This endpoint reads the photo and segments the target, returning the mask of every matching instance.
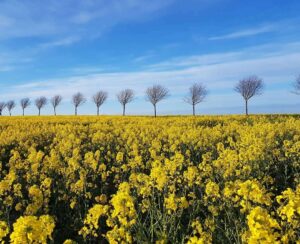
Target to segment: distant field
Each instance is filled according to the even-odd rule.
[[[0,241],[16,243],[32,243],[37,240],[41,242],[70,243],[218,243],[296,243],[300,238],[300,117],[296,115],[263,115],[259,116],[211,116],[191,117],[181,116],[159,117],[82,116],[36,117],[0,117]]]

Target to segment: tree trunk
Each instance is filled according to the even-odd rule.
[[[40,109],[38,109],[39,111],[38,115],[40,116]]]
[[[245,112],[247,116],[248,114],[248,100],[245,100]]]
[[[54,114],[56,117],[56,107],[54,107]]]
[[[12,115],[11,111],[9,111],[10,117]]]
[[[77,106],[75,106],[75,116],[77,116]]]
[[[99,116],[99,106],[97,106],[97,116]]]
[[[123,116],[125,116],[125,104],[123,104]]]
[[[154,104],[154,117],[158,116],[157,115],[156,108],[156,104]]]
[[[192,107],[193,105],[193,116],[195,116],[195,105],[193,103]]]
[[[0,116],[2,116],[2,110],[0,110]]]
[[[22,109],[23,111],[23,113],[22,113],[24,117],[24,108]]]

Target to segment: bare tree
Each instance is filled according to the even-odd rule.
[[[153,85],[153,86],[148,88],[146,91],[146,100],[148,100],[153,105],[154,109],[154,115],[156,118],[156,107],[157,103],[166,98],[169,94],[169,93],[168,89],[160,85]]]
[[[75,115],[77,115],[77,108],[86,102],[86,100],[83,94],[79,92],[75,94],[74,94],[72,98],[72,102],[74,106],[75,110]]]
[[[20,104],[23,112],[23,116],[24,116],[24,112],[26,108],[30,106],[30,99],[28,98],[23,98],[22,100],[21,98]]]
[[[63,98],[61,97],[63,96],[58,95],[54,95],[56,96],[52,97],[50,101],[53,107],[54,113],[55,117],[56,115],[56,110],[57,106],[59,106]]]
[[[97,115],[99,115],[99,111],[100,107],[106,100],[108,96],[108,93],[104,91],[98,91],[92,98],[92,99],[95,104],[97,108]]]
[[[11,117],[12,114],[12,110],[15,108],[16,104],[15,101],[11,100],[7,102],[6,105],[7,108]]]
[[[296,82],[294,84],[294,93],[298,95],[300,95],[300,75],[296,78]]]
[[[195,83],[189,88],[189,92],[187,96],[184,99],[184,101],[192,105],[193,110],[193,114],[195,117],[195,106],[203,101],[207,95],[207,91],[205,86],[200,83]]]
[[[41,112],[40,114],[42,108],[48,103],[46,102],[48,102],[46,97],[42,96],[43,97],[40,97],[35,100],[35,104],[38,109],[38,114],[40,117]]]
[[[245,101],[245,112],[247,116],[248,114],[248,102],[252,97],[257,95],[261,95],[263,90],[264,86],[262,79],[261,79],[256,76],[250,76],[239,81],[234,90],[239,93],[241,94]]]
[[[134,91],[130,89],[126,89],[121,91],[117,94],[117,96],[118,100],[121,104],[123,107],[123,117],[125,114],[126,104],[132,102],[134,98]]]
[[[5,109],[6,105],[6,103],[4,102],[0,102],[0,115],[1,117],[4,109]]]

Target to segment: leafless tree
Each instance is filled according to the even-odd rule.
[[[35,104],[38,109],[38,115],[40,116],[41,113],[40,112],[41,110],[47,103],[48,102],[46,97],[42,96],[43,97],[40,97],[35,100]]]
[[[24,112],[27,107],[30,106],[30,99],[28,98],[23,98],[22,100],[21,98],[20,104],[23,112],[23,116],[24,116]]]
[[[195,117],[195,106],[203,101],[207,95],[207,91],[205,86],[200,83],[195,83],[189,88],[189,92],[187,96],[184,99],[184,101],[192,105],[193,110],[193,114]]]
[[[300,95],[300,74],[296,79],[295,83],[294,84],[294,93],[298,95]]]
[[[134,91],[130,89],[126,89],[121,91],[117,94],[117,96],[118,100],[121,104],[123,107],[123,117],[125,114],[126,104],[132,102],[134,98]]]
[[[157,103],[166,98],[169,94],[169,93],[168,89],[160,85],[153,85],[153,86],[148,88],[146,91],[146,100],[148,100],[153,105],[154,109],[154,115],[156,118],[157,113],[156,112],[156,107]]]
[[[25,113],[24,112],[26,108],[30,106],[30,99],[28,97],[24,97],[26,98],[21,99],[20,103],[23,113],[23,117]]]
[[[98,91],[92,98],[92,99],[95,104],[97,108],[97,115],[99,115],[99,111],[100,107],[106,100],[108,96],[108,93],[104,91]]]
[[[7,102],[6,105],[7,108],[11,117],[12,114],[12,110],[15,108],[16,104],[15,101],[11,100]]]
[[[5,109],[6,105],[6,103],[4,102],[0,102],[0,115],[1,117],[4,109]]]
[[[50,101],[53,107],[54,113],[55,117],[56,115],[56,110],[57,106],[59,106],[62,101],[62,99],[63,99],[61,95],[56,95],[52,97]]]
[[[250,76],[239,81],[234,90],[239,93],[241,94],[245,101],[245,112],[247,116],[248,114],[248,102],[252,97],[257,95],[261,95],[263,90],[264,86],[262,79],[261,79],[256,76]]]
[[[72,98],[72,102],[74,106],[75,110],[75,115],[77,115],[77,108],[86,102],[86,100],[83,94],[79,92],[75,94],[74,94]]]

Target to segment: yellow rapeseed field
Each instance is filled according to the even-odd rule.
[[[77,117],[72,116],[54,117],[4,117],[0,119],[0,242],[7,243],[190,243],[300,243],[300,116],[271,115],[262,116],[240,116],[166,117],[155,118],[147,117],[121,117],[115,116],[91,117],[87,116]]]

